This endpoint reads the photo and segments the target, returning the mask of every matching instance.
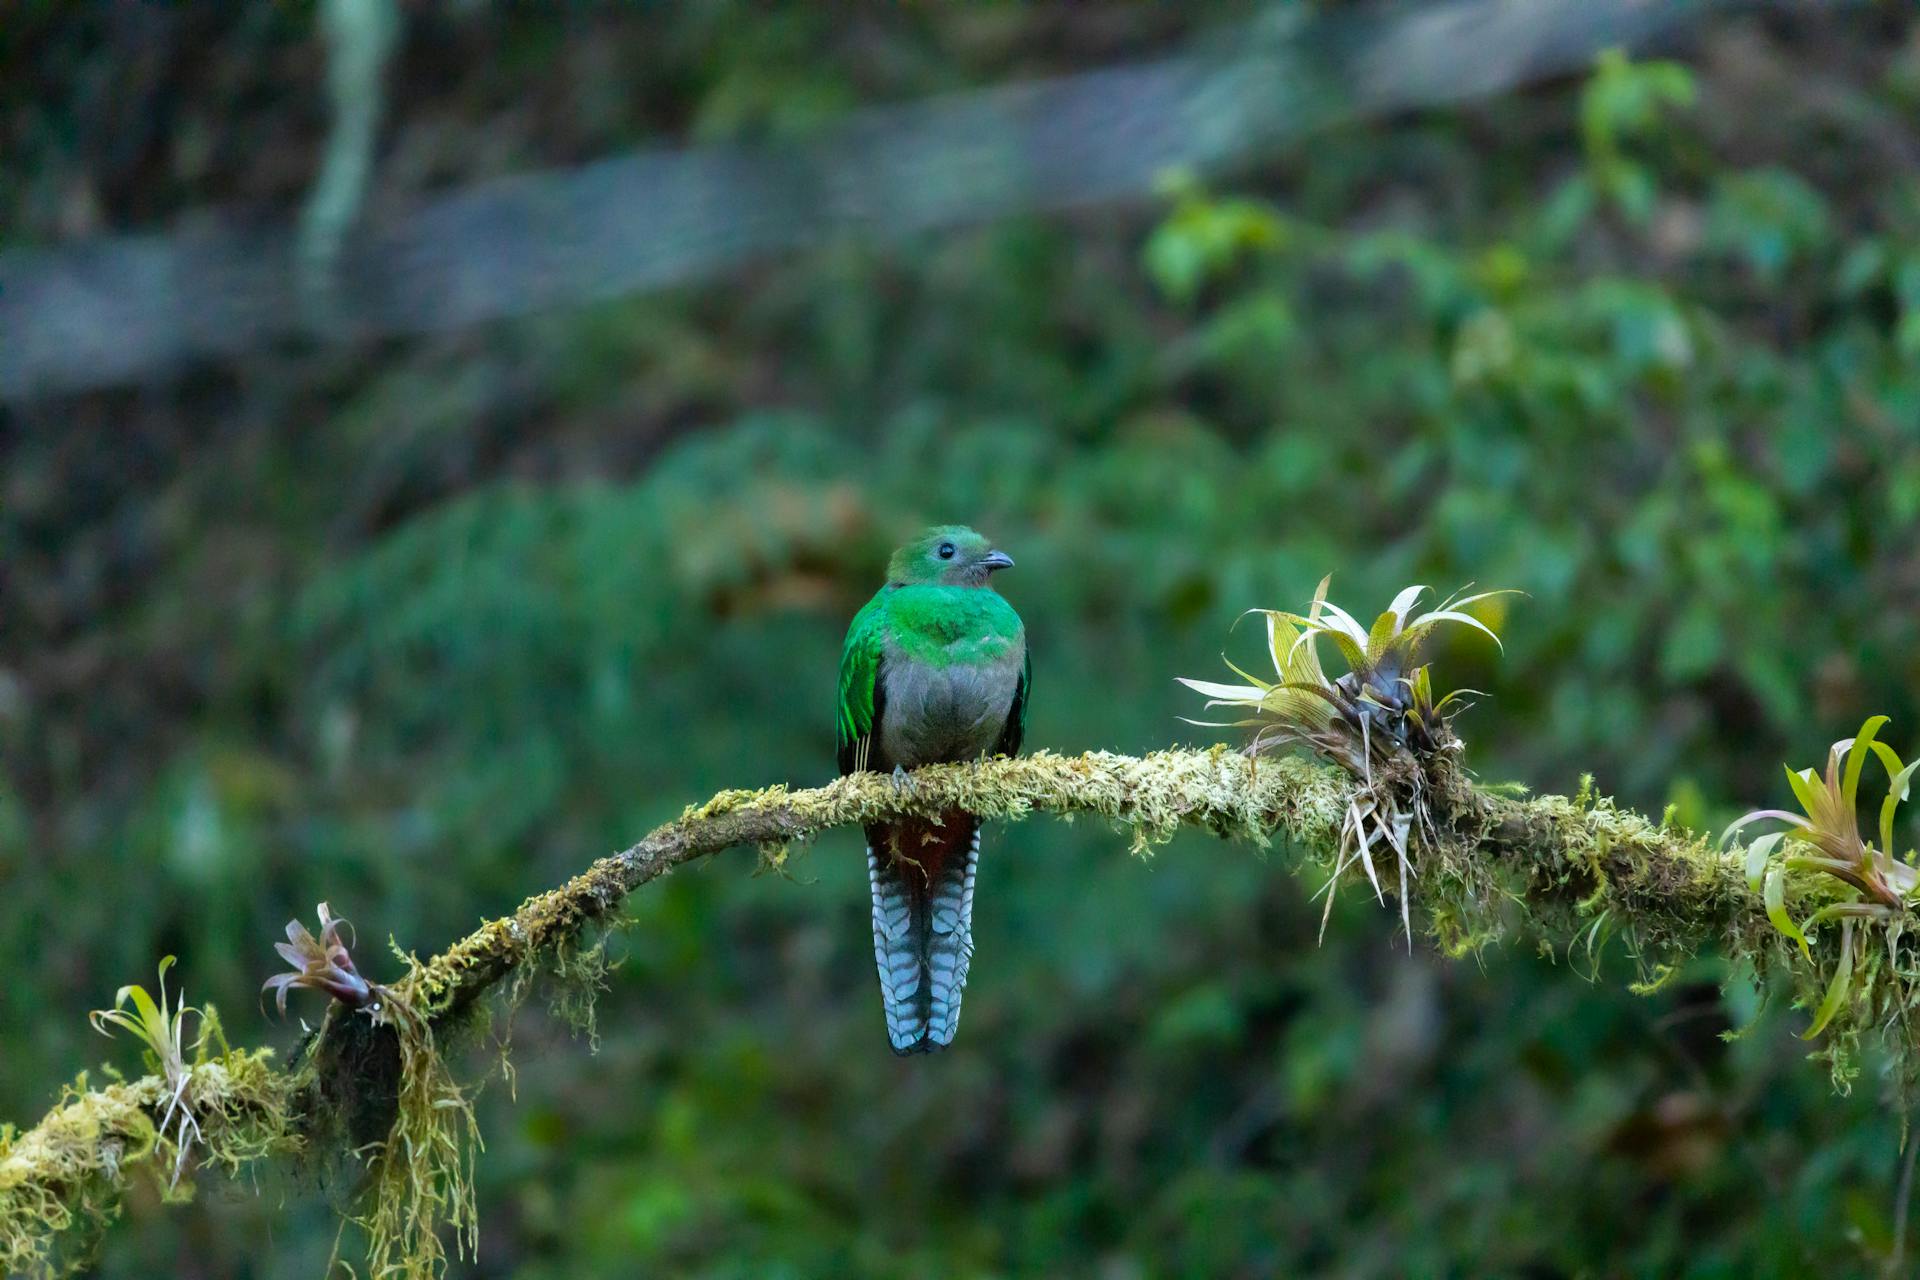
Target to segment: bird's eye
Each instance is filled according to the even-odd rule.
[[[953,558],[956,553],[956,546],[951,542],[942,542],[937,549],[937,555],[944,560],[949,560]]]

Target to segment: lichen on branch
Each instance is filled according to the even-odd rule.
[[[622,852],[609,856],[559,888],[528,899],[513,915],[490,922],[427,964],[414,990],[417,1006],[436,1018],[457,1011],[520,964],[612,916],[628,893],[674,867],[735,845],[776,846],[807,839],[830,829],[903,816],[933,817],[958,807],[988,818],[1021,819],[1035,812],[1097,815],[1130,829],[1134,851],[1143,852],[1187,823],[1226,837],[1264,843],[1276,832],[1311,845],[1336,828],[1349,787],[1335,772],[1294,759],[1251,763],[1224,747],[1201,751],[1173,750],[1133,757],[1104,752],[1065,757],[1045,751],[1017,758],[921,768],[901,787],[889,776],[856,773],[815,789],[724,790]]]
[[[1344,769],[1291,756],[1250,757],[1223,746],[1134,756],[1097,752],[926,766],[903,779],[858,773],[812,789],[725,790],[555,888],[486,924],[386,988],[403,1006],[382,1020],[337,1002],[289,1069],[274,1070],[263,1049],[197,1065],[186,1098],[204,1140],[186,1162],[234,1168],[263,1156],[339,1142],[409,1163],[374,1167],[375,1203],[360,1220],[375,1237],[370,1249],[397,1274],[430,1275],[445,1263],[434,1232],[451,1224],[456,1240],[472,1240],[471,1160],[479,1135],[444,1059],[446,1041],[500,982],[579,956],[583,935],[613,925],[627,895],[674,868],[731,847],[782,848],[840,827],[957,808],[1011,822],[1041,813],[1101,817],[1127,833],[1132,851],[1143,855],[1185,826],[1265,847],[1278,840],[1322,882],[1337,867],[1357,783]],[[1596,795],[1522,797],[1474,786],[1450,754],[1431,762],[1423,786],[1432,817],[1408,891],[1417,923],[1448,952],[1467,951],[1521,928],[1560,950],[1624,933],[1652,978],[1696,952],[1717,949],[1816,996],[1832,978],[1825,955],[1796,951],[1770,924],[1767,905],[1745,878],[1745,852],[1617,808]],[[0,1130],[0,1266],[13,1273],[54,1270],[56,1237],[84,1222],[108,1219],[137,1168],[171,1169],[182,1154],[157,1127],[171,1092],[160,1075],[89,1091],[83,1080],[31,1131]],[[378,1096],[372,1131],[332,1132],[356,1091]],[[1790,903],[1815,891],[1791,878],[1785,888]],[[1861,1031],[1843,1016],[1828,1034]],[[1903,1039],[1893,1046],[1903,1065],[1914,1055]]]
[[[191,1067],[183,1094],[161,1073],[90,1089],[86,1072],[63,1090],[61,1100],[35,1127],[20,1134],[0,1125],[0,1275],[54,1274],[66,1268],[56,1249],[77,1228],[101,1225],[114,1219],[130,1178],[143,1169],[152,1170],[162,1191],[172,1191],[174,1173],[185,1154],[163,1119],[171,1106],[187,1105],[195,1119],[197,1133],[191,1154],[201,1165],[216,1164],[231,1174],[261,1157],[296,1151],[301,1140],[289,1118],[294,1080],[271,1066],[272,1050],[236,1051]]]

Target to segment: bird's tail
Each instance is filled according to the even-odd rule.
[[[972,948],[971,915],[980,842],[979,821],[969,813],[948,810],[940,823],[906,820],[867,828],[875,952],[888,1034],[895,1054],[931,1052],[950,1043],[957,1027]]]

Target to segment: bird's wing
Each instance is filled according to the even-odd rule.
[[[1025,734],[1032,669],[1030,649],[1023,656],[1022,669],[1004,727],[994,749],[995,753],[1010,757],[1018,754]]]
[[[879,596],[857,613],[846,634],[839,672],[837,722],[837,759],[842,775],[867,770],[871,765],[872,747],[884,709],[884,645]]]

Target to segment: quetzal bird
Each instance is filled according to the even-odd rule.
[[[991,575],[1014,562],[969,527],[941,526],[927,531],[892,555],[885,584],[854,618],[846,635],[839,675],[838,760],[841,772],[901,772],[925,764],[1017,753],[1023,738],[1031,671],[1023,623],[1013,608],[990,586]],[[971,917],[980,844],[979,819],[953,808],[934,820],[913,818],[866,826],[875,952],[889,1040],[897,1055],[932,1051],[950,1043],[955,1033],[972,950]]]

